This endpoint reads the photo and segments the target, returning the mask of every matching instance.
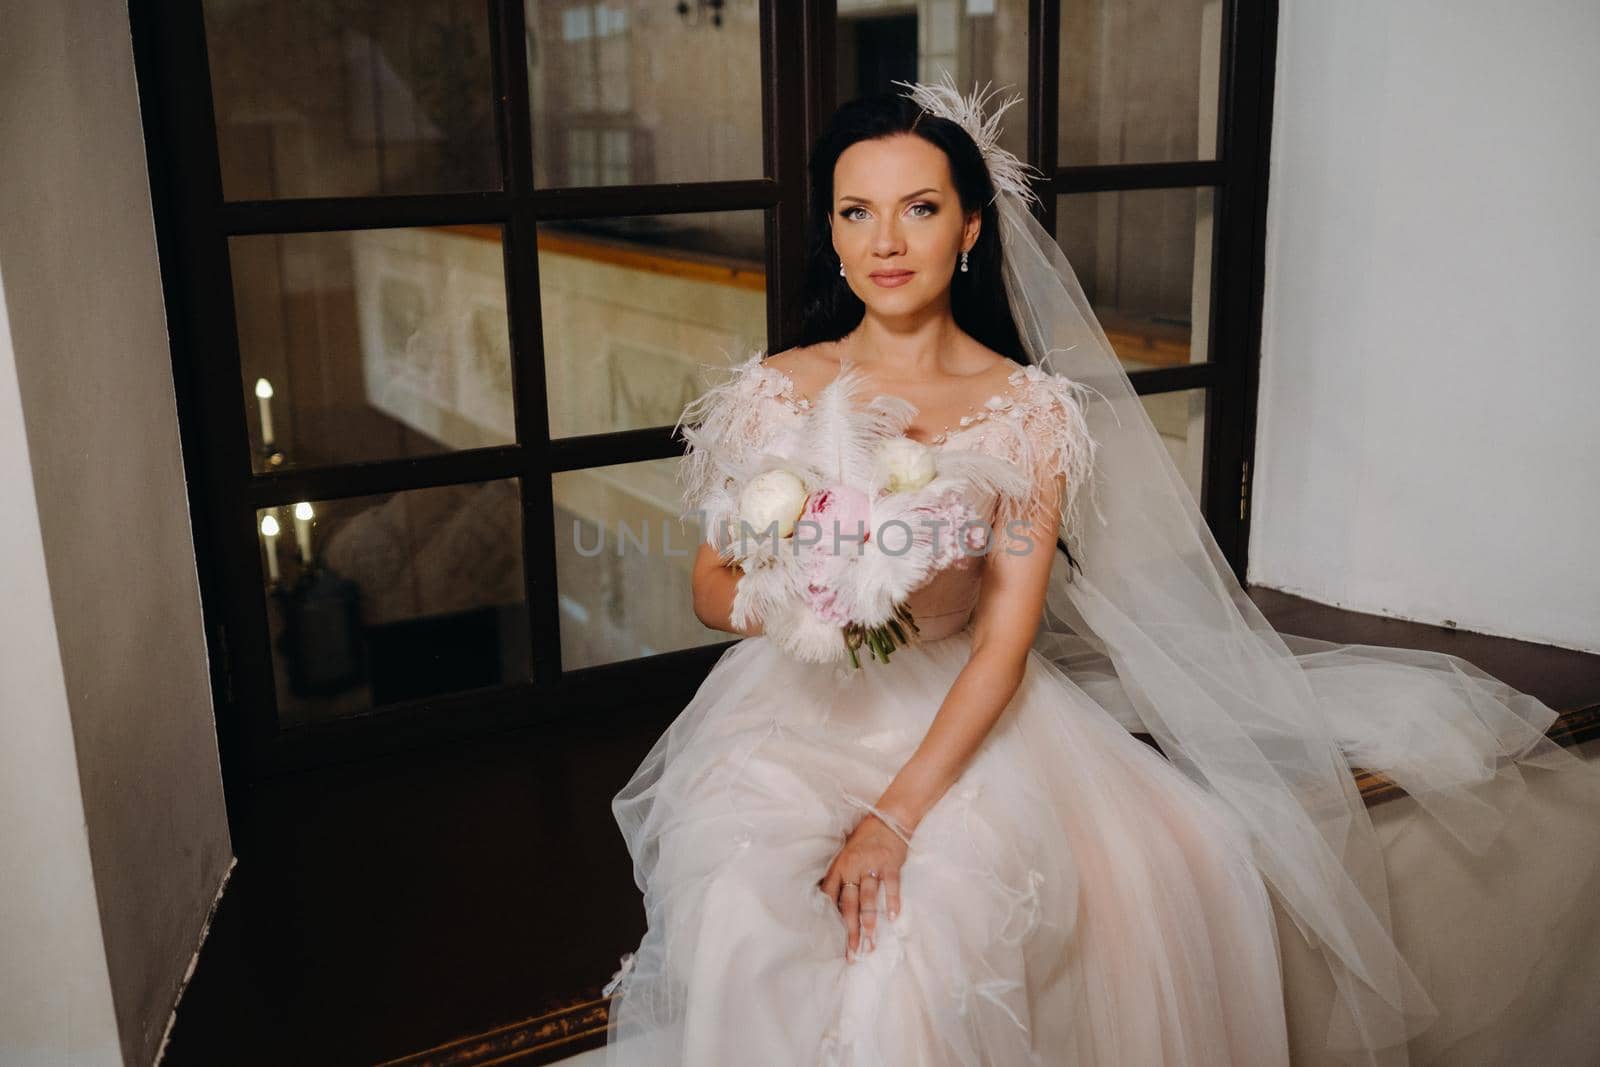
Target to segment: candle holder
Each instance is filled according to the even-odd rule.
[[[333,696],[363,683],[367,668],[360,614],[360,592],[358,584],[329,568],[314,555],[302,567],[294,583],[275,594],[282,598],[285,623],[277,645],[286,669],[291,693],[298,698]]]

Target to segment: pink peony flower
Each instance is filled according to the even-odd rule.
[[[828,622],[843,626],[851,621],[847,614],[839,604],[838,592],[830,586],[813,581],[807,585],[806,601],[811,610],[820,618]]]
[[[816,550],[830,555],[861,550],[860,546],[871,542],[871,500],[865,492],[848,486],[833,486],[816,491],[809,496],[800,520],[817,523],[817,529],[807,527],[804,534],[807,539],[816,537],[820,528],[820,539],[816,541]]]
[[[871,537],[871,500],[865,492],[848,486],[831,486],[812,493],[808,498],[800,518],[796,533],[805,539],[810,558],[804,568],[809,578],[804,599],[812,611],[823,620],[840,625],[851,621],[844,609],[837,583],[845,578],[835,562],[853,553],[859,555]]]

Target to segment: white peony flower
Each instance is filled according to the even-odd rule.
[[[800,478],[788,470],[774,469],[753,477],[740,494],[739,503],[740,522],[748,524],[756,536],[761,536],[775,521],[778,526],[778,537],[787,537],[791,535],[806,503],[807,491]]]
[[[886,474],[885,487],[892,492],[915,490],[927,485],[937,475],[933,450],[922,443],[904,437],[887,440],[879,449],[878,458],[881,468]]]

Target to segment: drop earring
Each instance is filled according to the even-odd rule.
[[[963,272],[969,272],[968,258],[969,254],[968,250],[963,250],[961,254],[960,265],[960,270]]]
[[[845,268],[841,260],[839,270],[839,276],[842,277],[846,276]]]

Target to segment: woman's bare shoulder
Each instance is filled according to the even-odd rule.
[[[1007,392],[1009,378],[1022,364],[968,337],[962,351],[959,367],[942,385],[943,391],[953,399],[965,395],[979,405],[990,398]],[[838,375],[840,369],[839,344],[836,340],[792,347],[767,356],[762,363],[785,374],[801,395],[812,396]]]
[[[968,356],[970,373],[963,374],[971,384],[969,391],[981,403],[993,396],[1006,393],[1006,386],[1011,375],[1021,368],[1022,364],[973,340]]]
[[[810,395],[832,378],[838,371],[838,361],[834,352],[838,342],[820,342],[810,345],[795,346],[766,357],[763,363],[787,375],[802,395]]]

